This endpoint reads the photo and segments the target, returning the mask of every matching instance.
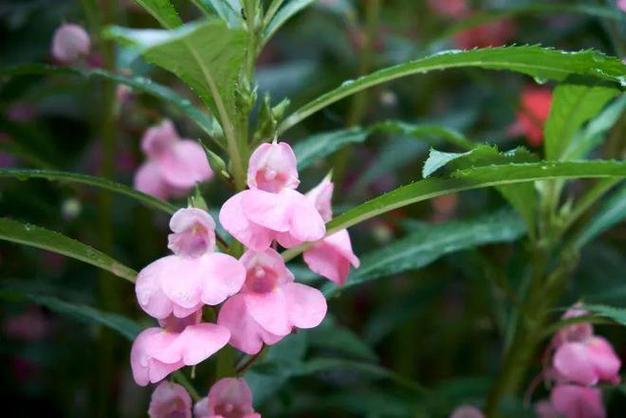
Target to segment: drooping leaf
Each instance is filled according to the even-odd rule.
[[[269,40],[278,29],[296,14],[316,1],[317,0],[287,0],[287,2],[274,16],[265,29],[263,34],[265,41]]]
[[[337,151],[339,149],[349,144],[362,142],[367,138],[368,134],[366,131],[360,128],[349,129],[323,133],[311,136],[302,141],[296,143],[293,148],[297,158],[299,170],[305,169],[317,161],[323,159]]]
[[[626,326],[626,309],[613,307],[613,306],[594,304],[590,305],[586,304],[582,307],[589,312],[612,320],[621,325]]]
[[[565,52],[537,46],[515,46],[458,51],[458,50],[446,51],[423,58],[379,70],[355,80],[347,81],[337,88],[326,93],[301,107],[284,120],[279,129],[280,134],[318,111],[344,98],[377,85],[409,75],[426,73],[431,71],[458,68],[474,67],[495,70],[505,70],[519,72],[541,80],[554,80],[561,81],[572,75],[586,76],[626,85],[626,65],[616,58],[607,56],[595,51],[590,50],[575,52]]]
[[[0,178],[4,177],[13,178],[20,180],[33,179],[45,179],[51,181],[57,181],[66,183],[83,184],[99,188],[130,197],[131,198],[148,207],[154,208],[165,212],[172,215],[178,208],[167,202],[138,191],[125,185],[108,180],[104,178],[75,173],[49,170],[21,169],[0,169]]]
[[[136,0],[134,1],[147,11],[165,28],[172,29],[182,25],[182,22],[170,0]]]
[[[497,213],[470,220],[448,222],[444,224],[425,225],[417,232],[411,234],[384,247],[373,251],[361,257],[361,265],[359,269],[353,270],[344,286],[340,287],[333,285],[326,286],[324,294],[328,297],[338,291],[383,277],[421,268],[435,261],[446,254],[490,243],[509,242],[517,239],[524,234],[525,226],[518,216],[509,211],[502,211]]]
[[[588,243],[600,234],[618,223],[626,219],[626,185],[622,186],[602,204],[600,208],[586,225],[577,240],[577,246],[581,247]]]
[[[137,274],[135,271],[101,252],[87,245],[59,233],[37,226],[26,224],[7,218],[0,218],[0,240],[8,241],[26,245],[50,251],[76,259],[110,272],[117,276],[125,279],[134,282]]]
[[[110,28],[107,35],[121,42],[130,44],[138,48],[147,61],[175,74],[189,86],[209,107],[213,115],[218,118],[230,146],[234,147],[234,126],[237,115],[236,92],[239,85],[239,71],[244,61],[246,45],[246,32],[240,29],[230,28],[220,19],[215,18],[199,23],[187,24],[173,31],[152,31],[148,42],[142,34],[146,31],[130,31],[117,28]]]
[[[597,117],[590,121],[584,129],[578,132],[564,153],[563,159],[568,160],[575,160],[585,157],[595,148],[601,144],[606,134],[614,125],[626,109],[626,94],[622,94],[620,97],[606,107]]]
[[[439,196],[451,193],[488,187],[502,186],[539,180],[556,179],[626,177],[626,163],[614,161],[557,162],[545,162],[485,166],[456,171],[454,178],[431,178],[418,181],[398,188],[355,207],[339,215],[327,224],[327,235],[349,227],[381,214],[407,205]]]
[[[5,76],[32,75],[48,75],[73,74],[82,76],[88,78],[101,78],[109,80],[132,87],[134,90],[148,94],[162,100],[168,104],[176,108],[198,125],[199,127],[211,137],[215,139],[221,136],[221,129],[214,119],[194,106],[189,100],[181,96],[173,90],[150,79],[143,77],[129,77],[117,74],[101,69],[93,69],[70,67],[61,67],[39,64],[27,64],[27,65],[5,68],[0,70],[0,75]]]
[[[89,324],[99,324],[117,332],[126,338],[131,342],[141,330],[141,326],[136,322],[123,316],[114,313],[102,311],[86,305],[67,302],[55,297],[36,294],[24,294],[26,298],[36,304],[41,305],[60,315],[67,316],[79,321]]]
[[[241,17],[239,12],[231,4],[228,0],[192,0],[197,6],[209,16],[214,12],[230,26],[228,27],[237,27],[241,26]]]
[[[564,159],[565,153],[570,146],[576,133],[583,124],[599,113],[608,101],[619,93],[618,89],[611,87],[596,85],[574,84],[565,83],[558,86],[554,90],[550,114],[546,122],[544,130],[546,158],[552,160]]]

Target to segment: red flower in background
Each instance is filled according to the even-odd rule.
[[[520,106],[515,123],[510,127],[509,132],[512,135],[522,135],[526,137],[529,145],[536,147],[541,145],[543,138],[543,130],[544,124],[550,113],[552,98],[552,93],[550,89],[546,88],[542,88],[534,87],[526,87],[522,92]]]
[[[494,47],[503,45],[511,40],[516,32],[516,28],[512,20],[503,19],[498,21],[493,22],[474,27],[458,33],[454,37],[454,41],[457,48],[464,49]]]

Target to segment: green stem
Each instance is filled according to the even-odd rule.
[[[617,178],[600,179],[598,182],[581,197],[572,211],[564,222],[562,226],[563,231],[567,230],[603,196],[607,192],[615,185],[620,182],[621,179]]]

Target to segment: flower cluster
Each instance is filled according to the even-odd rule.
[[[148,160],[139,167],[134,180],[134,187],[143,192],[165,200],[171,197],[180,197],[186,195],[193,187],[197,183],[206,181],[212,178],[213,174],[211,170],[205,153],[200,144],[193,140],[180,138],[171,120],[165,120],[159,125],[149,128],[145,133],[141,141],[141,147]]]
[[[193,417],[198,418],[261,418],[260,414],[255,412],[252,405],[252,394],[245,380],[234,378],[224,378],[214,384],[206,397],[197,402],[193,408]],[[173,417],[186,418],[192,418],[192,399],[185,389],[180,385],[168,382],[162,382],[153,392],[148,412],[150,418],[169,418]]]
[[[327,311],[326,300],[319,290],[297,282],[276,249],[279,244],[286,248],[307,244],[302,258],[312,271],[338,284],[345,282],[351,266],[359,267],[359,259],[354,255],[347,229],[327,234],[325,223],[332,218],[331,200],[334,186],[328,177],[305,195],[296,190],[299,184],[296,157],[290,145],[280,142],[262,144],[250,157],[247,180],[248,188],[232,196],[221,208],[219,218],[223,227],[246,248],[239,259],[216,251],[215,221],[206,211],[192,207],[178,210],[171,218],[168,246],[172,253],[153,262],[139,272],[135,289],[138,302],[144,311],[159,322],[159,326],[146,329],[136,339],[131,350],[131,363],[134,379],[140,385],[159,382],[169,374],[185,366],[197,365],[228,344],[250,355],[256,354],[266,345],[275,344],[296,329],[312,328],[320,324]],[[242,380],[224,379],[213,387],[207,401],[196,406],[196,417],[259,417],[252,411],[250,391]],[[144,150],[153,160],[145,164],[158,164],[161,180],[183,169],[168,160],[182,142],[172,141],[173,126],[167,122],[146,134],[143,141]],[[155,392],[150,411],[170,411],[172,401],[183,409],[177,416],[190,416],[188,396],[182,395],[176,385],[163,383]],[[217,312],[217,323],[203,322],[204,306],[212,306]],[[186,176],[179,176],[188,180],[193,167],[185,167]],[[150,416],[165,416],[155,412]]]
[[[537,406],[537,413],[542,418],[602,418],[606,416],[602,399],[601,391],[596,385],[600,383],[616,384],[620,382],[619,370],[621,366],[621,362],[611,345],[606,339],[594,335],[593,326],[589,323],[584,322],[565,327],[555,335],[550,345],[548,352],[551,356],[550,364],[544,373],[547,380],[554,382],[549,401],[542,401]],[[585,311],[576,306],[566,312],[563,318],[573,318],[588,315]]]

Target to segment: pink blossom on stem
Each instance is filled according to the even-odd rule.
[[[213,175],[208,163],[207,157],[201,145],[192,140],[180,138],[171,120],[165,120],[161,124],[148,129],[142,139],[141,148],[148,158],[146,162],[140,166],[135,176],[134,182],[135,188],[145,193],[164,199],[181,196],[185,194],[197,183],[209,180]]]
[[[552,403],[548,400],[542,400],[535,405],[535,411],[538,418],[561,418],[561,414],[555,409]]]
[[[51,54],[55,60],[62,64],[72,64],[89,55],[91,44],[89,36],[82,26],[74,24],[63,24],[54,32],[51,49]]]
[[[350,270],[350,266],[358,268],[361,263],[354,253],[352,249],[350,237],[348,231],[344,229],[326,237],[321,240],[314,243],[303,254],[303,258],[305,262],[312,271],[330,280],[339,285],[344,285]],[[332,218],[332,208],[331,201],[334,188],[334,184],[330,180],[330,176],[327,176],[314,188],[305,195],[313,204],[323,219],[327,222]]]
[[[143,386],[161,381],[169,374],[185,366],[197,365],[208,358],[227,344],[231,335],[226,327],[209,323],[200,323],[201,311],[197,311],[185,318],[169,317],[160,322],[163,328],[155,327],[146,329],[139,334],[133,343],[131,350],[131,366],[135,382],[139,385]]]
[[[150,405],[148,411],[149,418],[192,418],[192,400],[185,388],[177,384],[169,382],[162,382],[156,388],[151,397]]]
[[[469,12],[468,6],[466,0],[428,0],[428,7],[436,13],[442,16],[459,19],[465,16]]]
[[[243,378],[223,378],[214,384],[211,388],[207,397],[199,401],[195,406],[194,411],[196,418],[261,418],[261,415],[255,412],[252,405],[252,392]]]
[[[272,241],[276,240],[284,247],[289,248],[305,242],[316,241],[322,238],[325,232],[324,221],[310,201],[303,195],[295,190],[299,183],[295,156],[289,144],[280,143],[263,144],[256,149],[250,158],[248,174],[248,183],[249,189],[236,194],[226,201],[220,211],[219,219],[224,228],[247,247],[257,251],[262,251],[270,246]]]
[[[172,314],[177,317],[185,317],[201,308],[204,304],[217,305],[223,302],[226,298],[239,292],[245,280],[246,271],[242,263],[229,255],[213,252],[215,239],[214,223],[209,214],[199,209],[190,208],[177,211],[171,219],[170,226],[173,232],[169,238],[170,248],[177,254],[160,258],[147,266],[139,272],[135,287],[138,302],[147,314],[162,320]]]
[[[557,347],[567,342],[578,342],[583,341],[593,336],[593,325],[588,322],[579,322],[565,327],[558,331],[554,336],[552,344]],[[580,304],[576,304],[565,312],[562,318],[565,319],[571,319],[589,315],[589,313],[580,307]]]
[[[621,361],[614,351],[610,343],[603,338],[594,336],[588,338],[581,342],[568,342],[561,345],[556,351],[553,358],[553,366],[558,375],[558,379],[583,385],[594,385],[601,381],[616,384],[620,382],[619,370],[621,366]]]
[[[231,332],[230,344],[247,354],[254,354],[261,350],[264,343],[269,345],[274,344],[290,333],[293,328],[313,328],[320,324],[326,313],[327,307],[325,298],[317,289],[295,282],[293,274],[288,270],[281,256],[274,249],[267,249],[262,252],[248,251],[242,256],[241,261],[247,269],[246,280],[241,293],[228,299],[221,308],[218,318],[218,324],[227,327]]]
[[[551,396],[551,401],[555,410],[565,418],[605,418],[606,414],[603,403],[600,389],[573,385],[557,385],[552,389]]]
[[[456,408],[450,416],[450,418],[483,418],[484,416],[482,412],[477,408],[473,406],[469,405],[464,405]]]

